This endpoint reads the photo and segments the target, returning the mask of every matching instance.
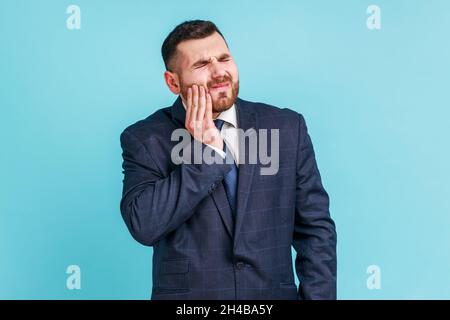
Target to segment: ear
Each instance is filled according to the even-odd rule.
[[[181,89],[178,75],[175,73],[169,71],[165,71],[164,73],[164,77],[165,81],[171,92],[175,94],[176,95],[180,94]]]

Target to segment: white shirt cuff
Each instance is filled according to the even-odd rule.
[[[214,150],[224,159],[226,158],[226,155],[224,151],[217,148],[211,145],[207,144],[207,146],[208,146]]]

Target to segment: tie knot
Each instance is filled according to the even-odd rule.
[[[217,120],[214,120],[215,125],[220,132],[221,130],[221,129],[224,123],[224,120],[220,119],[215,119]]]

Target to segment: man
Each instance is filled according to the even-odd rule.
[[[212,22],[197,20],[181,23],[166,38],[161,49],[166,68],[164,75],[168,88],[179,97],[171,107],[161,109],[148,117],[128,127],[121,135],[124,174],[121,213],[132,236],[140,243],[154,248],[152,299],[336,299],[336,238],[335,225],[329,214],[329,198],[322,185],[312,145],[303,116],[293,111],[238,98],[239,82],[237,67],[222,34]],[[278,131],[279,141],[265,139],[258,141],[258,148],[264,149],[264,141],[279,158],[276,174],[262,174],[265,163],[251,161],[255,155],[249,137],[258,138],[258,132]],[[177,160],[175,156],[180,141],[172,139],[175,131],[184,129],[193,142],[184,145]],[[222,160],[206,163],[206,159],[192,160],[196,150]],[[299,281],[299,289],[295,283],[292,263],[291,246],[296,250],[295,268]],[[243,141],[228,133],[234,130],[249,133]]]

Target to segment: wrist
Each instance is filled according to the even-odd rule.
[[[223,142],[222,138],[215,138],[217,139],[212,139],[214,140],[208,143],[205,143],[211,145],[220,150],[223,150]]]

